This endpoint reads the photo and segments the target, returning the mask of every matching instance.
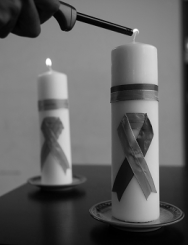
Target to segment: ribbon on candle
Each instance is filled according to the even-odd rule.
[[[147,199],[151,192],[157,193],[152,177],[144,157],[146,154],[152,140],[153,136],[153,131],[152,126],[149,119],[146,114],[142,113],[126,113],[123,117],[119,125],[117,130],[122,147],[125,154],[125,158],[116,176],[113,186],[112,191],[117,193],[118,199],[120,201],[123,194],[133,176],[136,178],[146,199]]]
[[[41,129],[45,139],[44,143],[41,150],[41,168],[42,168],[49,154],[53,154],[51,155],[60,163],[65,173],[67,169],[70,168],[68,160],[63,150],[57,140],[58,140],[59,136],[64,128],[62,123],[60,119],[57,117],[46,117],[45,119],[44,117],[41,127]]]
[[[39,111],[53,110],[58,109],[64,108],[68,108],[68,100],[66,99],[45,99],[47,100],[42,100],[38,101],[38,107]]]
[[[111,103],[123,101],[128,100],[151,100],[158,101],[158,86],[154,84],[127,84],[125,85],[120,85],[112,87],[111,88]]]

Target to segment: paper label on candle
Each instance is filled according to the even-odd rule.
[[[41,150],[41,168],[42,168],[49,154],[53,154],[52,155],[59,163],[62,167],[65,173],[68,168],[70,168],[68,160],[63,150],[57,140],[58,140],[59,136],[64,128],[60,118],[56,117],[45,117],[42,122],[41,128],[43,135],[45,139],[44,143]]]
[[[58,109],[64,108],[68,108],[68,100],[66,99],[45,99],[47,100],[42,100],[38,101],[38,107],[39,111],[53,110]]]
[[[125,85],[121,85],[112,87],[111,90],[111,103],[122,101],[131,100],[153,100],[158,101],[158,86],[153,84],[127,84]]]
[[[125,190],[133,176],[135,176],[137,180],[146,199],[147,199],[151,192],[157,193],[154,182],[146,162],[144,158],[151,143],[153,136],[153,131],[152,126],[149,119],[146,114],[142,113],[126,113],[122,119],[117,130],[122,147],[125,154],[125,158],[116,176],[113,186],[112,191],[117,193],[118,200],[120,201],[123,194]]]

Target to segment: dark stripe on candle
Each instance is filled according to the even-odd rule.
[[[131,90],[151,90],[158,91],[158,85],[152,84],[128,84],[124,85],[120,85],[111,87],[111,93],[118,91]]]
[[[38,109],[39,111],[54,110],[64,108],[68,108],[68,100],[66,99],[45,99],[47,100],[42,100],[38,101]]]
[[[120,91],[112,92],[111,95],[111,101],[109,102],[113,103],[122,101],[133,100],[141,100],[154,101],[158,101],[158,91],[146,90],[123,90],[125,91]]]

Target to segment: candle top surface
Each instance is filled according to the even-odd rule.
[[[111,84],[114,86],[125,84],[136,83],[143,83],[158,84],[158,70],[157,51],[156,47],[148,44],[133,42],[127,44],[119,46],[112,50],[111,56],[112,64],[111,71],[112,69],[112,80]]]
[[[52,62],[50,58],[47,58],[45,64],[46,62],[46,67],[49,69],[45,72],[42,72],[44,73],[38,75],[39,78],[48,77],[46,76],[51,77],[57,77],[55,78],[60,77],[65,77],[65,78],[67,77],[66,74],[56,71],[52,69]]]
[[[67,75],[66,74],[50,69],[52,70],[48,70],[44,72],[43,73],[38,75],[39,78],[45,76],[60,76],[64,77],[62,76],[67,77]]]
[[[129,48],[133,48],[137,49],[142,48],[149,48],[154,49],[156,50],[157,48],[155,46],[148,44],[137,42],[132,42],[125,44],[115,47],[113,50],[124,49]]]

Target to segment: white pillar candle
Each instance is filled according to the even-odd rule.
[[[47,58],[46,65],[50,68],[47,72],[38,76],[38,82],[37,80],[38,90],[39,116],[40,122],[41,148],[41,180],[42,184],[49,185],[61,185],[68,184],[72,182],[72,166],[71,151],[70,128],[69,114],[68,103],[68,92],[67,77],[65,74],[57,72],[51,69],[51,60]]]
[[[112,147],[112,216],[123,221],[136,222],[148,222],[157,219],[160,213],[159,192],[159,140],[158,133],[159,135],[158,114],[158,100],[142,99],[137,99],[131,98],[131,99],[114,102],[111,101],[111,115]],[[118,199],[117,192],[113,191],[113,186],[117,175],[123,162],[126,157],[125,150],[122,146],[122,143],[118,134],[117,130],[123,117],[128,113],[142,113],[146,115],[150,121],[153,131],[153,137],[146,154],[144,157],[153,180],[156,191],[151,193],[146,198],[137,178],[136,178],[134,174],[123,193],[120,200]],[[134,42],[120,46],[112,50],[112,79],[111,83],[112,87],[120,85],[124,85],[147,84],[158,85],[157,51],[155,47],[150,45]],[[125,91],[128,93],[128,97],[131,95],[132,91]],[[129,158],[126,164],[129,164]],[[134,136],[136,140],[136,135],[134,135]]]

